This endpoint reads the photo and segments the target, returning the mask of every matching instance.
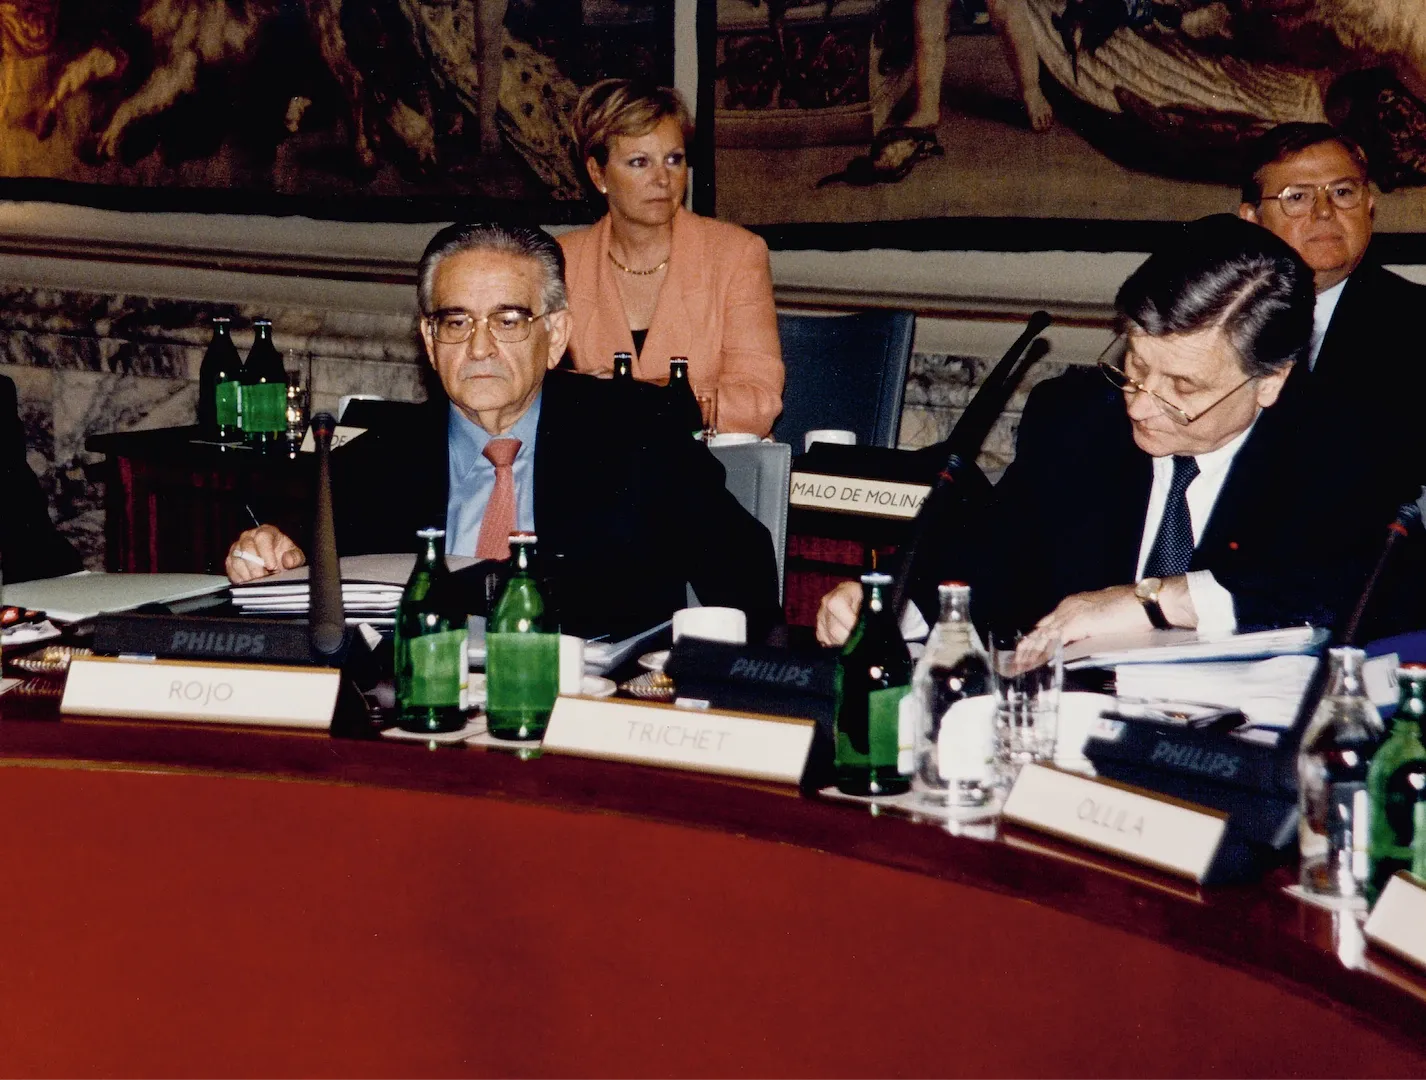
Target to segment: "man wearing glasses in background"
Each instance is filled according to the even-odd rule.
[[[702,603],[743,609],[752,633],[778,619],[776,571],[769,534],[724,488],[722,467],[668,412],[663,389],[556,370],[570,334],[561,247],[541,229],[464,223],[443,229],[429,243],[418,268],[420,326],[426,352],[444,391],[412,418],[370,431],[333,455],[333,496],[337,543],[341,554],[411,551],[419,527],[445,526],[449,554],[508,559],[508,534],[515,529],[536,531],[542,571],[554,579],[564,630],[577,635],[622,637],[660,623],[686,604],[686,585],[691,584]],[[304,563],[297,543],[269,524],[244,532],[231,547],[225,569],[236,583]]]
[[[995,490],[986,517],[969,522],[961,534],[921,545],[928,556],[910,592],[924,615],[934,620],[935,582],[948,577],[970,581],[977,621],[999,628],[1028,628],[1069,641],[1100,634],[1175,626],[1212,632],[1331,619],[1356,581],[1357,553],[1362,545],[1361,527],[1323,513],[1309,540],[1300,523],[1314,505],[1312,463],[1303,459],[1301,418],[1279,404],[1294,364],[1306,357],[1312,326],[1312,272],[1284,242],[1227,214],[1188,224],[1170,247],[1153,255],[1122,285],[1115,302],[1125,334],[1095,370],[1075,369],[1037,386],[1029,397],[1018,432],[1016,457]],[[855,617],[857,595],[843,586],[823,597],[818,636],[828,644],[843,640]]]
[[[1291,123],[1272,128],[1250,149],[1238,216],[1261,225],[1292,246],[1314,271],[1316,297],[1311,350],[1288,386],[1289,397],[1302,396],[1316,434],[1309,451],[1318,461],[1326,461],[1352,484],[1340,497],[1355,501],[1356,509],[1341,509],[1374,520],[1383,536],[1399,505],[1419,500],[1426,480],[1426,438],[1420,434],[1421,403],[1426,399],[1426,352],[1419,329],[1426,307],[1426,289],[1384,269],[1370,254],[1375,206],[1366,157],[1357,144],[1326,124]],[[1415,534],[1393,556],[1361,640],[1422,625],[1426,612],[1426,542]]]

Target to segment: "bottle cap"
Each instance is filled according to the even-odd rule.
[[[417,530],[416,536],[422,540],[427,540],[440,538],[444,538],[446,534],[446,530],[442,528],[427,527]]]
[[[670,365],[676,365],[687,366],[688,362],[688,358],[683,356],[675,356],[670,359]]]
[[[272,327],[272,320],[267,317],[258,317],[252,320],[252,325],[255,327],[263,326]]]
[[[516,531],[509,534],[508,539],[509,544],[513,545],[518,543],[529,544],[534,544],[538,542],[538,538],[536,533],[531,531]]]
[[[1410,679],[1414,681],[1418,681],[1426,679],[1426,664],[1414,662],[1400,665],[1397,670],[1398,679]]]
[[[886,586],[891,584],[893,580],[891,575],[878,571],[874,571],[861,575],[860,580],[864,585]]]
[[[230,317],[226,316],[212,316],[210,320],[214,324],[228,325],[232,321]]]
[[[948,591],[964,589],[967,590],[971,587],[966,583],[961,581],[947,580],[938,584],[938,591]]]

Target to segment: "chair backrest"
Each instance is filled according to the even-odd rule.
[[[782,415],[773,427],[773,437],[802,454],[806,431],[822,428],[837,428],[855,431],[859,444],[895,448],[898,440],[904,390],[914,337],[915,313],[907,310],[877,310],[842,316],[778,315],[778,328],[786,374]]]
[[[787,444],[760,442],[756,443],[710,448],[713,455],[723,464],[726,474],[725,486],[744,508],[766,526],[772,538],[777,566],[779,603],[782,601],[789,500],[791,449]]]

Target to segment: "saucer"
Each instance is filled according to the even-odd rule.
[[[669,658],[670,652],[669,648],[645,653],[638,658],[638,664],[647,670],[662,672]]]

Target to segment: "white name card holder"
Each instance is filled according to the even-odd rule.
[[[268,726],[325,729],[331,724],[340,682],[340,671],[334,668],[228,664],[212,662],[106,657],[75,659],[70,666],[60,712],[92,716],[116,716]]]
[[[1371,943],[1419,967],[1426,968],[1426,882],[1399,871],[1387,883],[1363,928],[1363,933]]]
[[[666,704],[560,696],[556,702],[541,745],[548,751],[795,784],[802,776],[814,734],[814,721],[796,718],[684,708]]]
[[[791,477],[789,500],[791,506],[897,519],[909,519],[915,517],[930,490],[928,485],[897,482],[854,477],[842,477],[800,472],[794,472]]]
[[[1005,803],[1002,814],[1006,820],[1099,849],[1140,864],[1201,883],[1208,878],[1227,826],[1227,815],[1214,809],[1193,805],[1111,781],[1089,778],[1039,764],[1024,765]]]
[[[353,441],[369,429],[359,427],[339,425],[334,428],[330,443],[330,449],[335,450]],[[314,436],[309,425],[298,450],[303,453],[315,453],[316,447]]]

